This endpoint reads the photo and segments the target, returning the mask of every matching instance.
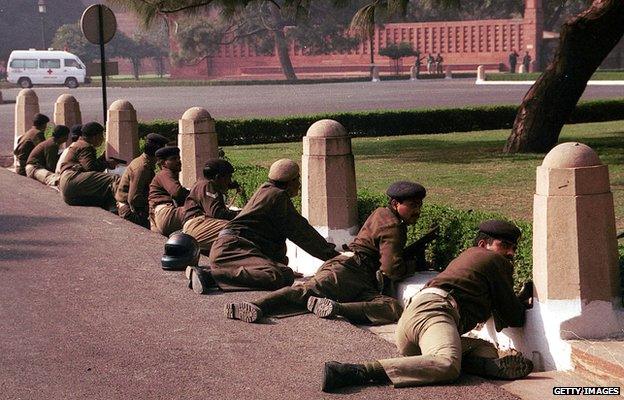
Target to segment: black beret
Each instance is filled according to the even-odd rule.
[[[484,233],[493,238],[501,240],[505,240],[512,243],[516,243],[521,235],[521,232],[519,228],[513,224],[505,221],[499,220],[488,220],[483,222],[479,226],[479,232]]]
[[[395,199],[401,201],[406,199],[410,199],[414,198],[419,199],[423,199],[426,195],[426,190],[423,186],[419,184],[414,182],[403,181],[399,181],[390,185],[387,190],[386,193],[391,199]]]
[[[147,142],[151,142],[162,147],[169,143],[169,139],[166,137],[162,135],[154,133],[149,133],[146,137]]]
[[[179,156],[180,152],[179,148],[175,146],[167,146],[159,149],[155,152],[155,156],[159,159],[163,160],[174,156]]]
[[[49,117],[43,114],[37,113],[33,118],[33,122],[34,126],[39,126],[45,124],[46,124],[50,121]]]
[[[210,176],[218,174],[222,175],[231,174],[234,172],[234,168],[231,163],[223,159],[218,158],[214,158],[208,160],[205,165],[203,171],[204,176],[207,178]]]
[[[54,127],[54,129],[52,135],[55,139],[58,139],[63,137],[67,137],[69,134],[69,129],[67,126],[63,125],[58,125]]]
[[[104,127],[100,124],[96,122],[90,122],[85,124],[84,124],[82,128],[82,133],[84,137],[91,137],[95,136],[104,132]]]

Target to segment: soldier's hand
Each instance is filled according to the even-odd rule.
[[[533,282],[529,280],[523,284],[523,286],[517,296],[520,301],[527,307],[525,308],[532,308],[533,304]]]

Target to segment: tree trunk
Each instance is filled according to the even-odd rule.
[[[133,58],[134,59],[131,59],[133,67],[133,71],[134,77],[135,80],[139,80],[139,76],[141,61],[141,59],[137,59]]]
[[[274,32],[276,45],[278,56],[283,73],[288,81],[293,81],[297,79],[289,54],[289,49],[287,40],[284,33],[284,22],[281,16],[280,11],[274,3],[271,4],[271,14],[274,20],[275,24]]]
[[[519,109],[510,135],[504,148],[504,153],[529,152],[547,152],[556,145],[562,128],[569,118],[586,87],[587,82],[601,63],[622,37],[624,33],[624,0],[595,0],[590,8],[563,24],[558,48],[553,60],[524,97]]]

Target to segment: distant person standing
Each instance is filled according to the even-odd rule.
[[[427,70],[429,74],[431,74],[433,73],[435,60],[431,53],[429,53],[427,59]]]
[[[530,72],[529,67],[530,69],[530,64],[532,60],[532,59],[528,51],[526,51],[524,57],[523,55],[522,65],[523,63],[525,73],[526,73]]]
[[[420,77],[419,76],[420,68],[422,62],[420,50],[416,50],[415,53],[415,61],[414,65],[416,74],[416,78]]]
[[[514,50],[516,49],[512,49],[512,52],[509,54],[508,59],[509,59],[510,71],[511,73],[515,73],[517,61],[519,54]]]
[[[438,53],[435,59],[435,63],[436,71],[437,74],[443,74],[443,58],[440,53]]]

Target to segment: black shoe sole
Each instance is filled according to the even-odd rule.
[[[226,304],[224,311],[225,316],[229,319],[235,319],[243,321],[248,323],[252,323],[257,321],[262,318],[262,313],[261,309],[252,303],[243,302],[241,303],[232,303]]]
[[[484,363],[484,369],[485,375],[496,379],[509,380],[519,379],[525,377],[531,373],[533,369],[533,363],[520,355],[511,355],[502,358],[487,360]]]
[[[335,303],[329,299],[325,298],[320,298],[312,296],[308,300],[307,305],[307,309],[314,314],[320,318],[329,318],[335,316]]]

